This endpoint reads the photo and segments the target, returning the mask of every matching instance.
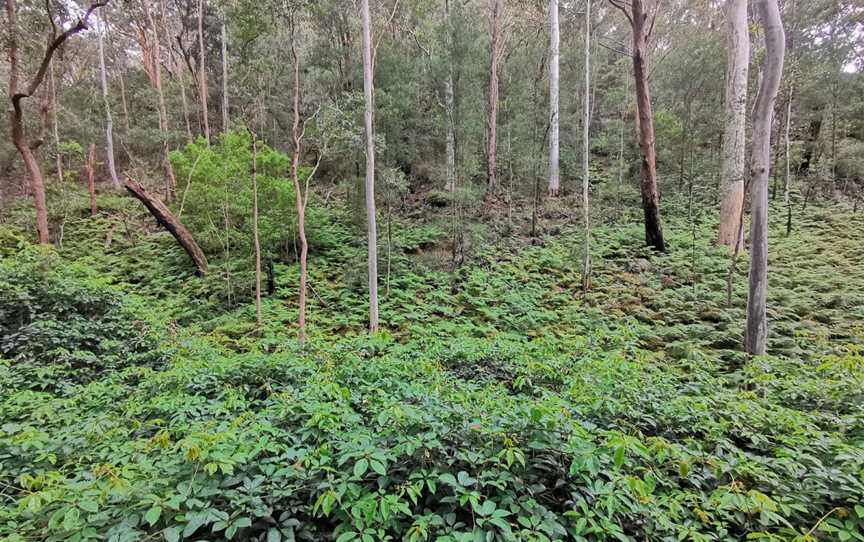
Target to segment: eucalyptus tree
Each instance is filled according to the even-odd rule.
[[[502,0],[489,0],[489,11],[488,15],[490,38],[489,76],[487,94],[486,158],[487,164],[487,190],[490,194],[497,189],[497,140],[499,96],[499,68],[502,52]]]
[[[560,189],[560,168],[559,164],[560,150],[559,127],[559,80],[560,44],[558,0],[549,0],[549,37],[550,41],[549,56],[549,155],[548,192],[549,196],[557,196]]]
[[[114,150],[113,131],[113,120],[110,105],[104,51],[104,40],[103,35],[107,28],[107,23],[103,18],[103,23],[98,33],[98,47],[100,67],[100,78],[103,102],[105,112],[106,148],[107,162],[112,186],[116,189],[120,189],[121,187],[116,171]]]
[[[374,111],[374,101],[372,43],[369,4],[369,0],[361,0],[363,74],[365,107],[364,114],[364,123],[366,150],[365,196],[366,202],[367,228],[367,253],[369,304],[369,326],[370,332],[377,332],[379,325],[378,289],[376,208],[375,203],[375,140],[373,119]]]

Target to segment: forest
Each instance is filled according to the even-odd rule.
[[[793,542],[864,541],[864,0],[4,0],[0,78],[8,93],[0,143],[0,542],[291,542],[554,542]]]

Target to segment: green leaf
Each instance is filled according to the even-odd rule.
[[[144,519],[151,527],[157,523],[161,515],[162,511],[161,507],[157,506],[154,506],[147,511],[144,516]]]
[[[68,509],[64,515],[62,525],[65,530],[71,530],[75,529],[78,525],[80,517],[80,512],[78,508],[74,507]]]
[[[386,469],[384,464],[373,459],[370,463],[371,468],[378,474],[382,476],[386,475]]]
[[[625,448],[622,446],[618,446],[615,450],[613,458],[614,463],[615,467],[620,469],[623,465],[625,456]]]
[[[97,501],[91,500],[83,500],[78,503],[78,507],[88,512],[93,513],[97,513],[99,506]]]
[[[854,509],[859,519],[864,519],[864,506],[855,504]]]
[[[178,542],[180,539],[180,532],[178,527],[172,527],[165,529],[162,533],[164,538],[166,542]]]
[[[281,542],[282,537],[279,530],[273,527],[269,528],[267,533],[266,542]]]
[[[348,531],[341,534],[336,540],[336,542],[347,542],[357,539],[358,533],[352,531]]]
[[[359,477],[363,476],[367,471],[369,466],[369,462],[366,458],[362,458],[356,462],[353,469],[354,476]]]

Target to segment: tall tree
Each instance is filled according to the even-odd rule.
[[[750,233],[751,255],[745,336],[745,348],[749,355],[765,355],[768,335],[767,310],[768,237],[768,187],[770,160],[772,115],[782,75],[785,50],[785,38],[777,0],[757,0],[755,4],[759,20],[764,32],[765,54],[761,80],[753,112],[753,129],[751,159],[751,224]]]
[[[9,96],[12,106],[10,110],[10,124],[12,141],[21,156],[28,174],[36,212],[36,230],[38,242],[47,245],[50,241],[44,180],[41,168],[34,152],[43,142],[38,139],[29,142],[25,132],[23,106],[23,100],[33,96],[42,84],[55,51],[70,37],[87,29],[89,19],[95,10],[106,5],[108,0],[96,2],[90,5],[82,17],[72,26],[58,35],[56,23],[51,19],[52,28],[47,47],[40,62],[36,73],[27,83],[24,89],[19,89],[19,81],[21,77],[21,71],[18,47],[17,10],[17,0],[6,0],[7,25]]]
[[[649,85],[649,47],[659,10],[659,0],[609,0],[611,4],[623,12],[631,27],[632,35],[632,57],[636,96],[638,137],[641,156],[640,187],[644,219],[646,244],[661,252],[665,252],[666,248],[661,225],[657,180],[655,138],[653,115]]]
[[[487,93],[487,146],[486,150],[487,158],[487,190],[490,195],[497,187],[497,121],[499,101],[499,65],[501,53],[501,20],[502,16],[501,9],[501,0],[489,0],[490,54],[489,82]]]
[[[168,138],[169,125],[165,97],[162,82],[162,72],[160,36],[150,8],[149,0],[141,0],[143,9],[151,32],[153,43],[152,48],[154,57],[153,76],[154,85],[157,91],[159,126],[163,150],[162,163],[166,177],[166,200],[170,201],[176,195],[176,180],[169,156],[170,150]]]
[[[255,296],[256,318],[256,326],[259,331],[263,325],[261,291],[261,250],[258,227],[259,219],[259,214],[257,176],[257,134],[250,132],[251,142],[251,167],[252,189],[252,222],[255,274]]]
[[[748,0],[727,0],[724,9],[727,27],[727,61],[725,91],[725,117],[722,150],[721,175],[721,190],[723,194],[720,211],[719,244],[731,247],[741,242],[742,230],[739,226],[740,218],[744,203],[747,87],[749,66],[750,44],[747,11]]]
[[[228,66],[227,35],[225,15],[223,12],[221,20],[221,39],[222,73],[222,128],[223,132],[228,132],[230,120],[229,109],[228,80]]]
[[[364,116],[364,122],[366,145],[366,174],[365,189],[367,225],[369,308],[369,327],[371,332],[377,332],[379,325],[378,290],[377,249],[377,236],[375,194],[375,139],[373,125],[374,102],[373,97],[373,72],[369,4],[369,0],[361,0],[364,88],[365,107]]]
[[[103,103],[105,111],[106,121],[105,127],[106,133],[106,150],[108,167],[112,185],[116,189],[120,189],[121,185],[117,176],[115,164],[113,137],[113,123],[108,92],[107,76],[106,71],[104,49],[104,41],[103,34],[107,28],[107,22],[105,22],[102,29],[98,33],[98,47],[100,66],[100,77]]]
[[[548,183],[548,195],[554,197],[558,195],[560,188],[560,179],[559,156],[560,150],[559,127],[559,72],[560,50],[559,17],[558,0],[549,0],[549,34],[550,40],[549,63],[549,98],[550,102],[549,131],[549,160]]]
[[[200,101],[202,120],[202,126],[205,138],[208,144],[210,143],[210,134],[208,108],[207,100],[208,96],[208,91],[207,78],[203,23],[204,15],[204,0],[198,0],[197,20],[198,28],[197,34],[199,49],[199,68],[198,72]]]
[[[590,70],[591,62],[590,48],[591,44],[591,0],[586,0],[585,56],[584,92],[583,129],[583,175],[582,198],[584,238],[582,280],[583,293],[589,290],[591,282],[590,232],[589,182],[589,162],[590,146],[589,142],[591,118],[591,74]]]
[[[296,29],[293,19],[289,22],[290,30],[290,45],[293,64],[292,93],[292,138],[293,148],[291,164],[291,175],[295,191],[295,201],[298,220],[298,236],[300,244],[300,259],[298,333],[298,339],[301,346],[305,344],[306,336],[306,305],[307,283],[307,264],[308,246],[305,229],[305,213],[308,200],[308,183],[304,192],[302,189],[298,172],[301,149],[301,143],[303,135],[300,124],[300,61],[296,44]]]
[[[454,82],[453,67],[453,32],[449,0],[444,0],[446,34],[445,41],[445,54],[447,58],[447,76],[444,83],[444,101],[446,120],[446,189],[451,192],[455,190],[456,178],[456,145],[455,112]]]

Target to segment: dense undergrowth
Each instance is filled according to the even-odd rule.
[[[295,346],[296,266],[276,263],[273,295],[265,299],[265,329],[255,334],[246,267],[217,262],[207,279],[195,278],[169,237],[127,224],[134,212],[125,198],[105,198],[99,219],[69,217],[60,254],[31,248],[7,228],[3,233],[0,272],[0,540],[337,540],[480,541],[503,540],[864,540],[864,216],[812,207],[788,238],[772,229],[769,316],[771,320],[770,355],[748,361],[740,352],[747,264],[735,273],[730,307],[725,299],[728,256],[711,245],[713,223],[703,215],[699,224],[673,219],[670,255],[650,256],[640,245],[639,225],[604,226],[594,233],[595,278],[590,295],[579,294],[580,233],[566,229],[535,247],[516,237],[490,247],[453,273],[422,265],[446,234],[434,225],[394,228],[392,272],[381,303],[386,332],[366,337],[362,252],[335,215],[327,227],[332,242],[311,256],[310,343],[303,352]]]

